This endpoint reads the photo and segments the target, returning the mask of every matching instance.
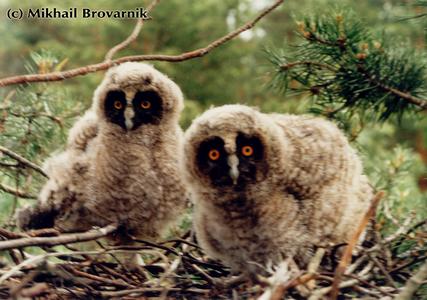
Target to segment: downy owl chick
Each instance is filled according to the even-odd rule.
[[[185,134],[184,151],[184,169],[195,205],[194,226],[199,243],[211,257],[221,260],[235,271],[253,274],[263,271],[266,266],[273,265],[288,257],[293,257],[304,266],[316,246],[346,242],[353,233],[368,207],[372,196],[372,191],[362,169],[360,160],[341,131],[333,124],[325,120],[307,116],[264,114],[252,108],[240,105],[227,105],[209,110],[195,120]]]
[[[156,239],[179,217],[186,205],[186,190],[179,174],[179,159],[177,150],[182,146],[182,131],[178,123],[179,116],[183,106],[183,97],[180,89],[172,80],[149,65],[140,63],[124,63],[109,70],[101,84],[95,91],[92,106],[70,131],[67,147],[65,151],[47,161],[47,171],[50,178],[40,193],[38,204],[34,207],[20,210],[17,220],[20,227],[26,229],[33,228],[54,227],[64,231],[88,230],[93,226],[103,226],[117,221],[130,234],[141,238]]]

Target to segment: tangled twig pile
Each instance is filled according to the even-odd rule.
[[[231,274],[227,268],[206,258],[194,240],[191,232],[186,232],[182,237],[157,244],[141,240],[135,240],[136,246],[105,246],[99,240],[97,250],[79,250],[72,248],[70,244],[83,241],[93,241],[112,233],[118,227],[114,224],[103,228],[75,234],[60,234],[53,230],[44,230],[25,233],[15,233],[1,229],[1,235],[0,250],[7,251],[13,263],[4,263],[0,271],[0,299],[35,297],[39,299],[114,298],[136,299],[143,296],[183,299],[322,299],[328,298],[333,288],[334,276],[341,259],[341,251],[345,245],[337,245],[327,248],[319,248],[306,269],[299,269],[293,260],[287,260],[281,265],[271,270],[271,278],[260,278],[254,283]],[[417,299],[415,292],[419,286],[426,283],[425,265],[420,268],[416,267],[425,263],[427,248],[423,243],[426,239],[427,219],[412,226],[404,225],[391,235],[383,237],[374,228],[365,243],[360,247],[343,273],[338,286],[339,295],[351,298],[368,296],[372,299],[391,299],[397,295],[403,299]],[[145,263],[139,270],[129,270],[121,263],[117,255],[125,252],[138,252],[144,259]],[[37,252],[38,254],[30,254],[24,250],[29,246],[33,246],[31,253]],[[54,245],[63,245],[54,249]]]

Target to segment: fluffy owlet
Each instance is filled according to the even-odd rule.
[[[209,110],[193,122],[185,135],[184,150],[185,154],[184,165],[187,180],[191,186],[192,197],[195,204],[194,226],[199,243],[211,257],[221,260],[234,270],[254,274],[262,271],[265,267],[291,256],[303,264],[307,262],[314,246],[346,242],[352,234],[369,206],[372,190],[363,172],[360,160],[341,131],[333,124],[325,120],[307,116],[264,114],[252,108],[240,105],[227,105]]]
[[[186,190],[179,174],[179,162],[178,151],[182,146],[182,131],[178,124],[179,115],[183,107],[183,96],[178,86],[166,76],[149,65],[140,63],[125,63],[109,70],[94,95],[92,108],[71,128],[66,151],[48,160],[46,166],[47,172],[50,178],[40,193],[37,206],[19,211],[17,220],[20,227],[25,229],[32,228],[55,227],[65,232],[89,229],[93,226],[104,226],[117,221],[129,234],[146,239],[156,239],[182,212],[186,205]]]

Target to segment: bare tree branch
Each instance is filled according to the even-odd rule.
[[[364,231],[369,221],[375,214],[376,208],[379,202],[384,196],[384,191],[379,191],[374,197],[368,210],[365,214],[348,244],[342,256],[340,263],[336,269],[333,283],[331,287],[330,299],[335,300],[338,296],[341,279],[344,273],[346,268],[350,261],[352,256],[352,252],[354,248],[358,242],[361,235]]]
[[[407,93],[386,85],[372,77],[364,70],[360,69],[361,72],[372,82],[385,91],[395,95],[405,100],[410,103],[415,105],[419,107],[423,110],[427,110],[427,99],[419,98]],[[312,66],[328,70],[332,72],[337,72],[337,69],[332,66],[327,64],[314,61],[297,61],[288,63],[280,65],[280,69],[286,71],[295,67],[302,66],[310,67]]]
[[[183,53],[179,55],[144,55],[126,56],[118,59],[85,66],[66,71],[41,74],[22,75],[7,77],[0,80],[0,87],[25,83],[38,82],[59,81],[74,77],[96,72],[110,68],[112,66],[122,63],[132,61],[160,61],[179,62],[204,56],[214,49],[236,37],[241,33],[254,27],[256,23],[280,5],[285,0],[278,0],[264,10],[253,19],[235,30],[209,44],[208,46],[191,51]]]
[[[45,177],[48,178],[48,175],[43,171],[41,167],[35,164],[16,153],[2,146],[0,146],[0,152],[1,152],[17,161],[21,164],[26,166],[36,171]]]
[[[30,246],[53,246],[87,241],[94,240],[104,237],[112,233],[117,229],[118,225],[116,224],[111,224],[102,228],[93,229],[86,232],[80,233],[75,233],[65,234],[57,236],[51,237],[30,237],[18,239],[4,241],[0,241],[0,250],[4,250],[27,247]]]
[[[105,61],[107,61],[111,60],[114,55],[119,51],[125,48],[131,43],[136,40],[141,30],[144,23],[144,19],[140,18],[141,19],[138,19],[136,24],[132,32],[125,40],[120,43],[116,45],[108,51],[105,57]],[[150,13],[158,3],[161,0],[153,0],[146,9]]]
[[[184,288],[153,287],[155,288],[147,287],[146,288],[128,289],[124,290],[112,291],[102,291],[98,293],[102,296],[100,297],[110,298],[114,298],[123,297],[129,295],[135,295],[139,296],[144,295],[148,293],[159,292],[166,292],[164,291],[170,292],[174,291],[175,292],[182,292]],[[57,288],[57,292],[62,295],[74,297],[77,296],[83,297],[87,297],[86,293],[79,291],[72,291],[62,288]],[[192,294],[201,295],[206,295],[208,291],[198,288],[186,288],[185,291]],[[200,298],[205,298],[204,296]]]
[[[0,183],[0,190],[1,190],[7,193],[12,194],[18,197],[28,199],[36,199],[37,197],[33,195],[29,194],[26,193],[18,189],[13,188],[7,185]]]

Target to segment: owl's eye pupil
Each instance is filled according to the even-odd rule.
[[[144,109],[149,109],[151,106],[151,102],[147,101],[148,100],[143,100],[141,103],[141,107]]]
[[[117,100],[114,102],[114,108],[118,109],[118,110],[122,108],[123,106],[121,102]]]
[[[244,156],[248,156],[247,157],[252,155],[254,151],[253,148],[254,147],[248,146],[244,146],[241,151]]]
[[[219,151],[215,149],[211,149],[213,150],[210,150],[208,154],[210,160],[211,159],[213,161],[215,161],[219,159],[220,155]]]

